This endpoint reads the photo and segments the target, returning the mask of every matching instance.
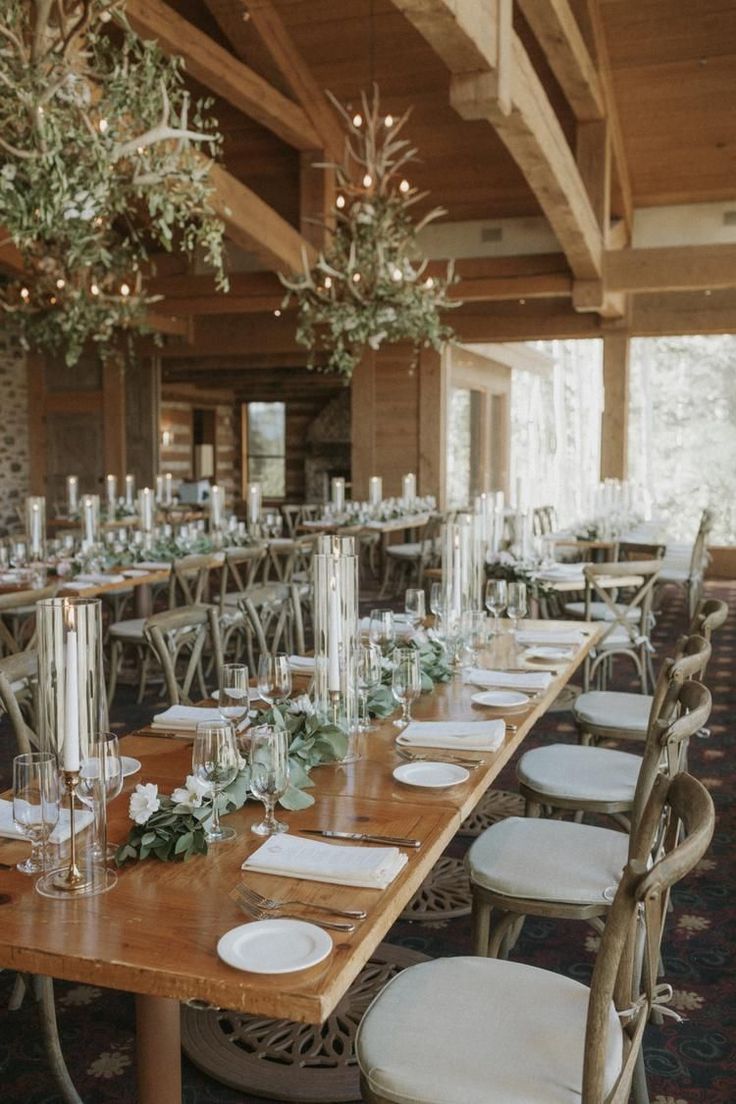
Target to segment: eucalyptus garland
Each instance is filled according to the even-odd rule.
[[[418,152],[400,134],[411,112],[397,119],[381,114],[378,91],[375,87],[371,105],[363,92],[362,110],[351,115],[331,96],[346,125],[346,146],[344,162],[327,165],[335,171],[338,192],[330,243],[311,267],[305,262],[305,272],[294,277],[280,276],[288,292],[283,306],[293,297],[298,305],[297,341],[309,351],[308,366],[350,377],[365,348],[378,350],[384,342],[411,341],[416,348],[430,346],[437,349],[454,334],[442,320],[439,312],[461,305],[448,297],[449,286],[455,281],[451,265],[444,276],[427,274],[427,260],[422,257],[417,237],[422,228],[446,213],[441,207],[432,210],[415,223],[411,208],[425,198],[402,173]]]
[[[0,305],[16,324],[22,343],[76,362],[88,340],[105,349],[122,330],[145,331],[148,309],[157,299],[146,292],[145,272],[152,252],[177,248],[191,255],[198,250],[215,269],[220,289],[228,287],[223,270],[223,225],[211,206],[210,162],[219,152],[222,142],[207,99],[192,101],[183,84],[181,59],[166,57],[155,42],[138,39],[126,26],[123,0],[5,0],[0,7],[0,215],[0,245],[12,242],[21,253],[25,274],[0,289]]]

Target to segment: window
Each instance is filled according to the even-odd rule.
[[[447,445],[447,496],[450,509],[468,505],[479,489],[477,485],[479,471],[482,466],[480,453],[481,443],[480,423],[482,412],[482,396],[480,392],[463,388],[451,388]]]
[[[243,421],[245,452],[247,459],[244,474],[244,482],[261,482],[264,498],[284,498],[286,494],[286,455],[285,404],[280,402],[253,402],[245,404]]]

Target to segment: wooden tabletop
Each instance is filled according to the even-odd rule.
[[[437,792],[403,787],[391,775],[399,760],[394,743],[397,730],[388,719],[363,737],[363,758],[347,766],[324,766],[314,770],[316,805],[299,813],[279,812],[294,834],[304,827],[324,827],[415,837],[423,841],[397,879],[384,891],[337,886],[247,873],[248,884],[272,896],[298,896],[368,911],[368,917],[351,936],[334,933],[335,952],[322,964],[308,971],[272,978],[238,972],[217,959],[216,944],[222,934],[246,920],[227,895],[241,877],[240,863],[263,842],[248,832],[251,824],[262,817],[262,806],[251,801],[227,820],[238,831],[238,838],[184,864],[161,864],[153,859],[123,867],[116,888],[102,896],[74,901],[47,900],[35,893],[32,880],[13,870],[0,870],[0,965],[179,1001],[196,998],[236,1010],[312,1023],[328,1016],[453,837],[458,828],[529,731],[577,669],[601,632],[600,627],[585,625],[586,641],[558,671],[547,692],[532,702],[528,711],[505,715],[517,730],[508,729],[502,749],[494,753],[476,753],[482,764],[464,784]],[[191,771],[191,740],[139,734],[124,738],[123,751],[143,761],[143,770],[126,781],[125,792],[109,806],[110,839],[121,840],[128,830],[127,795],[139,781],[154,781],[167,794]],[[472,689],[456,679],[415,703],[414,714],[419,719],[483,719],[504,714],[472,706]],[[511,639],[507,634],[484,656],[484,665],[518,666]],[[20,844],[1,841],[0,861],[14,861]],[[523,622],[524,627],[570,628],[570,622]]]
[[[82,588],[76,587],[72,588],[64,586],[61,580],[59,595],[63,597],[73,597],[90,598],[99,596],[106,593],[113,593],[130,589],[132,587],[148,586],[167,582],[170,576],[170,568],[147,571],[143,574],[127,577],[123,581],[91,584]],[[114,572],[111,574],[120,574],[123,572]]]

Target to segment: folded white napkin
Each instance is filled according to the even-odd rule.
[[[0,799],[0,837],[26,840],[27,838],[15,825],[13,818],[13,802],[8,800]],[[59,821],[50,836],[50,843],[62,843],[70,837],[70,817],[68,809],[61,808],[60,812]],[[75,836],[92,822],[93,817],[91,812],[78,809],[75,809]]]
[[[496,720],[461,722],[456,721],[438,722],[413,721],[398,735],[396,743],[404,745],[465,750],[495,751],[503,744],[505,733],[505,723],[501,718]]]
[[[80,574],[76,577],[75,581],[79,583],[86,583],[89,585],[95,585],[109,583],[118,583],[126,581],[124,574],[96,573],[88,573],[86,574]]]
[[[155,715],[151,727],[178,730],[189,733],[193,733],[199,723],[219,721],[223,719],[218,709],[205,707],[196,707],[176,705],[168,708],[165,712]]]
[[[127,578],[132,578],[141,577],[149,574],[151,572],[145,568],[132,568],[130,569],[126,569],[121,573]]]
[[[170,569],[172,563],[164,561],[143,561],[138,564],[139,568],[144,569],[148,572],[150,572]]]
[[[582,577],[583,573],[583,568],[588,564],[581,562],[576,562],[572,563],[557,563],[541,569],[538,576],[543,579],[564,579]]]
[[[546,690],[553,679],[550,673],[537,671],[507,672],[476,668],[469,668],[464,675],[464,681],[484,689],[489,688],[507,688],[528,691]]]
[[[396,847],[367,847],[331,844],[309,840],[285,834],[271,837],[253,854],[243,862],[242,869],[336,884],[384,889],[393,881],[407,861],[407,856]]]
[[[530,629],[517,632],[516,640],[520,645],[547,645],[574,646],[582,644],[586,636],[579,630],[552,629],[548,630],[540,629]]]
[[[297,672],[312,673],[315,669],[315,658],[310,656],[290,655],[288,661],[290,668]]]

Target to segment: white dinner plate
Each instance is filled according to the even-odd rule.
[[[132,775],[138,772],[141,768],[141,762],[135,758],[126,756],[121,756],[122,774],[124,778]]]
[[[530,699],[528,695],[519,691],[505,690],[487,690],[472,695],[471,699],[474,704],[501,709],[513,709],[522,708],[529,705]]]
[[[217,952],[220,958],[234,968],[260,974],[282,974],[306,969],[324,960],[332,952],[333,942],[331,936],[323,929],[314,924],[298,919],[276,918],[242,924],[224,934],[217,943]]]
[[[566,647],[552,646],[540,646],[527,649],[524,654],[525,661],[561,661],[569,659],[572,653],[571,649]]]
[[[427,788],[444,788],[456,785],[467,781],[470,776],[469,771],[462,767],[451,763],[427,761],[423,762],[406,762],[394,768],[393,775],[398,781],[408,785]]]

